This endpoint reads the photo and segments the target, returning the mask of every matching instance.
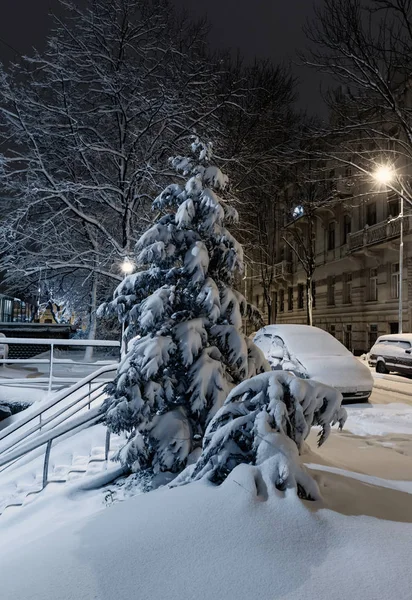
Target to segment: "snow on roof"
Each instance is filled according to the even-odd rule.
[[[412,333],[400,333],[398,334],[387,334],[379,336],[378,341],[386,339],[391,340],[408,341],[412,341]]]

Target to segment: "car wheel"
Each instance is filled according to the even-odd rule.
[[[384,361],[381,360],[376,363],[376,371],[377,373],[386,374],[388,373],[388,371],[384,362]]]

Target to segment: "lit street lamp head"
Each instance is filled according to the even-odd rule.
[[[129,258],[126,257],[121,265],[121,269],[124,275],[128,275],[132,273],[134,271],[135,265],[131,262]]]
[[[393,180],[395,176],[395,172],[394,168],[390,165],[381,165],[376,168],[372,175],[375,181],[383,185],[390,184]]]

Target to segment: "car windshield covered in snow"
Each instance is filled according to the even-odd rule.
[[[276,328],[276,335],[282,339],[287,346],[290,352],[302,355],[310,354],[312,356],[343,356],[351,354],[338,340],[326,332],[315,327],[297,326],[291,325],[286,329],[281,326]],[[270,336],[270,326],[266,327]]]
[[[287,353],[289,358],[294,355],[304,356],[307,355],[320,357],[325,356],[346,356],[351,354],[341,343],[332,336],[326,332],[317,328],[301,325],[273,326],[269,325],[260,330],[256,335],[254,339],[258,346],[269,356],[280,359],[286,358],[285,354]]]

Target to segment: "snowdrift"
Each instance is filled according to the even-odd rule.
[[[412,525],[380,520],[364,516],[350,517],[321,508],[320,504],[301,501],[292,490],[281,491],[269,486],[264,495],[256,491],[254,466],[238,465],[218,488],[203,480],[172,489],[163,489],[133,498],[113,506],[94,516],[62,528],[23,547],[2,549],[0,573],[3,597],[9,600],[128,600],[135,598],[146,600],[275,600],[315,600],[377,600],[409,600],[412,576],[408,563],[412,545]]]

